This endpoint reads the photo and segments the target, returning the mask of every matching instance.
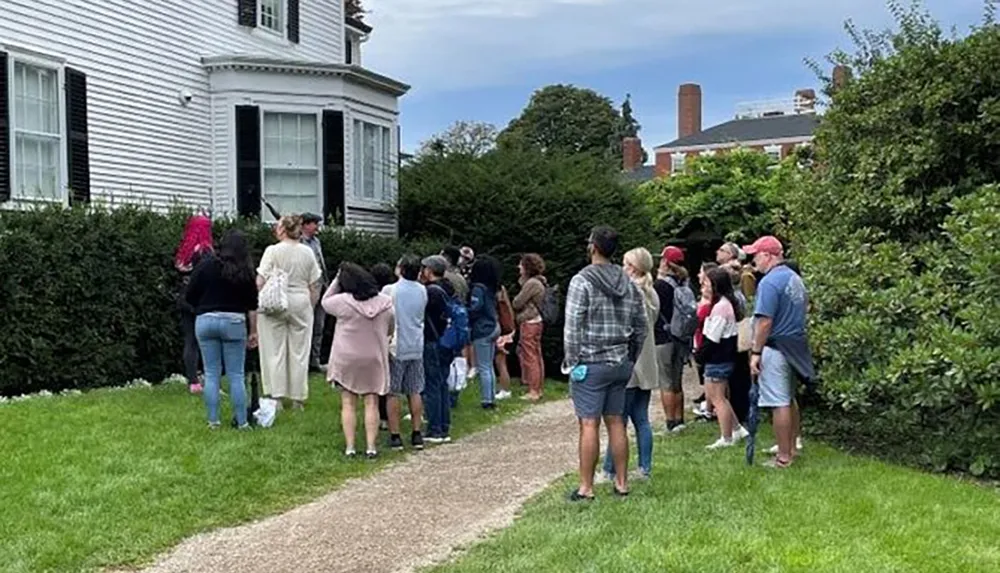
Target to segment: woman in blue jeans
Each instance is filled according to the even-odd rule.
[[[653,444],[653,435],[648,413],[652,390],[658,387],[658,368],[654,330],[649,328],[641,350],[634,366],[631,378],[626,388],[625,421],[631,420],[636,432],[638,459],[638,479],[648,479],[651,471]],[[642,293],[648,325],[655,324],[660,308],[659,297],[653,286],[653,260],[649,251],[643,248],[637,248],[626,253],[623,258],[623,267],[625,272]],[[614,465],[610,450],[605,454],[604,471],[609,478],[614,478]]]
[[[481,401],[483,409],[491,409],[495,408],[496,375],[494,369],[496,342],[500,334],[497,306],[497,299],[501,284],[502,266],[494,257],[482,256],[476,259],[471,269],[469,279],[470,285],[469,317],[472,343],[479,377],[481,393]]]
[[[258,303],[255,272],[245,237],[241,232],[230,229],[223,238],[216,253],[202,260],[192,274],[185,299],[196,310],[195,331],[204,362],[205,378],[204,399],[207,411],[209,429],[220,428],[219,399],[221,378],[224,365],[229,380],[231,401],[238,428],[248,428],[246,391],[244,382],[246,349],[257,347],[256,312]]]

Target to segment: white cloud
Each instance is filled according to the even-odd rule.
[[[885,15],[884,5],[878,0],[842,0],[810,3],[803,0],[672,0],[369,0],[366,5],[372,12],[366,19],[375,29],[365,49],[365,66],[408,82],[424,96],[431,92],[507,84],[526,72],[553,68],[582,72],[684,51],[686,42],[712,36],[759,35],[784,31],[836,30],[848,16],[864,20],[871,15]]]

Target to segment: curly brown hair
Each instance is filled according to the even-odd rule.
[[[527,276],[531,278],[543,275],[545,269],[545,265],[544,261],[540,255],[534,253],[530,253],[522,256],[520,263],[524,269]]]

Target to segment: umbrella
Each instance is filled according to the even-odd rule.
[[[755,444],[759,421],[759,408],[758,403],[760,390],[757,382],[755,379],[751,384],[749,394],[749,405],[746,423],[746,427],[748,434],[746,441],[746,460],[748,465],[753,465],[755,450]]]

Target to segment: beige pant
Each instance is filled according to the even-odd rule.
[[[276,398],[288,398],[304,402],[308,397],[308,384],[309,362],[314,316],[313,308],[308,292],[289,291],[288,295],[289,307],[286,313],[274,316],[259,314],[258,328],[262,384],[264,394]]]

